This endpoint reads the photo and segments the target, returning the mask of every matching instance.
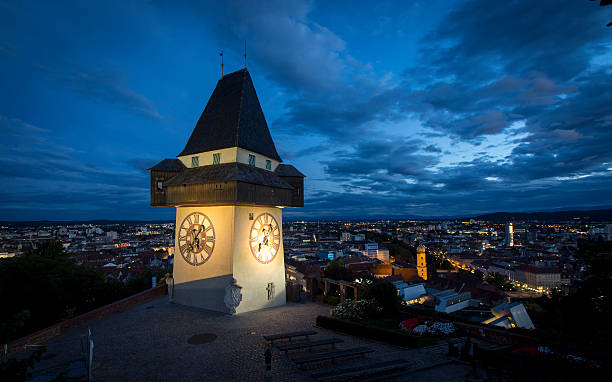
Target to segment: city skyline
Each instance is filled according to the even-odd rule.
[[[326,216],[467,216],[499,211],[541,211],[572,208],[595,209],[612,206],[612,156],[610,152],[612,113],[610,30],[604,27],[611,13],[594,2],[513,2],[505,4],[477,1],[396,3],[375,8],[296,1],[258,5],[233,3],[225,7],[186,1],[177,5],[162,1],[100,4],[40,3],[0,4],[5,38],[0,41],[0,74],[4,89],[0,110],[0,175],[6,186],[0,192],[0,220],[173,219],[174,212],[150,207],[148,169],[161,157],[174,157],[182,150],[220,76],[219,51],[223,51],[226,74],[244,67],[244,41],[247,40],[248,66],[281,159],[296,165],[307,177],[304,209],[284,211],[288,218]]]

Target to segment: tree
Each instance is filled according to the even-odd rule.
[[[63,244],[59,241],[51,240],[53,241],[47,241],[42,243],[36,248],[25,254],[27,255],[32,255],[41,256],[47,258],[63,258],[68,256],[63,247]]]
[[[494,273],[486,278],[486,281],[490,284],[491,284],[500,289],[506,291],[511,291],[515,290],[514,286],[510,283],[506,277],[497,273]]]
[[[342,258],[339,258],[334,260],[330,261],[324,270],[324,277],[336,280],[354,281],[354,276],[351,270],[344,266],[344,262]]]
[[[391,257],[395,258],[396,261],[400,261],[410,263],[416,263],[416,248],[400,240],[393,240],[384,244],[389,249],[389,253]]]
[[[382,314],[387,315],[396,315],[401,301],[396,288],[392,283],[386,280],[376,280],[367,286],[362,297],[365,299],[372,299],[376,301],[378,305],[382,310]]]
[[[165,270],[149,271],[125,284],[113,279],[109,279],[101,272],[76,263],[64,250],[61,242],[51,241],[41,245],[23,256],[0,260],[0,299],[4,307],[0,310],[0,332],[4,343],[61,321],[89,311],[151,287],[151,276],[155,275],[161,278]]]
[[[589,358],[599,359],[609,362],[609,345],[612,340],[612,333],[609,329],[610,317],[612,317],[612,256],[612,242],[601,242],[597,240],[586,240],[580,239],[578,243],[578,250],[575,256],[586,264],[587,269],[576,293],[567,295],[560,292],[554,291],[550,297],[543,296],[534,301],[544,310],[542,329],[551,335],[563,346],[565,351],[583,355]]]

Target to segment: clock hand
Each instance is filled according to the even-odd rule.
[[[200,244],[200,239],[199,235],[203,232],[204,227],[202,226],[201,225],[198,231],[195,235],[195,240],[197,240],[197,247],[199,250]],[[195,232],[195,229],[194,230]]]
[[[196,233],[196,229],[193,229],[194,235],[194,237],[193,237],[196,244],[196,247],[199,251],[200,244],[199,233],[200,232]]]

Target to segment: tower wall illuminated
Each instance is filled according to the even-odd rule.
[[[418,276],[425,280],[427,280],[427,275],[426,254],[426,248],[422,244],[417,247],[417,272]]]
[[[185,147],[176,159],[166,159],[149,169],[151,176],[151,205],[159,207],[176,207],[176,223],[173,278],[173,297],[175,302],[190,306],[234,314],[283,305],[286,300],[284,256],[282,237],[282,207],[303,207],[303,174],[290,165],[283,164],[272,139],[249,73],[244,69],[224,76],[220,79]]]

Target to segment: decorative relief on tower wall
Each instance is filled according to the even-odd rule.
[[[238,285],[236,280],[232,278],[231,282],[225,289],[225,293],[224,302],[226,306],[232,314],[236,313],[236,309],[240,304],[242,300],[242,292],[241,294],[242,287]]]
[[[275,294],[275,289],[274,284],[273,282],[269,282],[266,288],[268,296],[268,299],[269,301],[273,299]]]

